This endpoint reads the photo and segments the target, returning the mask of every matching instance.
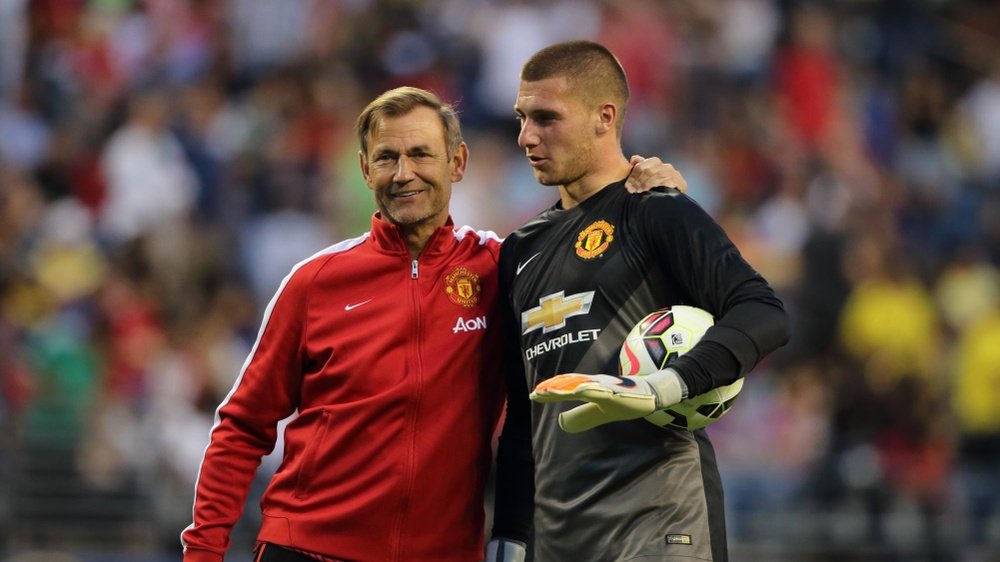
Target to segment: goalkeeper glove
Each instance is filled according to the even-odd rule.
[[[530,395],[531,401],[546,403],[573,400],[580,400],[588,403],[559,414],[559,426],[568,433],[579,433],[610,422],[637,419],[680,402],[687,397],[687,387],[675,370],[668,368],[644,376],[624,377],[600,374],[590,375],[572,373],[559,375],[539,383]]]
[[[526,559],[526,544],[509,539],[501,538],[493,538],[487,545],[485,562],[524,562]]]

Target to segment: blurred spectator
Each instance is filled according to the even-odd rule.
[[[482,59],[478,86],[475,94],[490,119],[511,119],[520,73],[520,68],[531,54],[550,44],[572,38],[592,38],[597,34],[599,23],[598,14],[593,3],[587,0],[579,1],[558,0],[541,2],[530,0],[518,0],[511,2],[488,0],[474,16],[471,32],[478,38],[482,51]]]
[[[863,230],[858,233],[848,257],[849,271],[854,276],[853,285],[842,312],[839,334],[846,351],[859,362],[872,388],[883,393],[905,378],[913,377],[940,385],[943,381],[934,379],[940,376],[942,363],[939,328],[931,295],[918,279],[908,272],[906,258],[897,254],[877,231]]]
[[[97,397],[98,384],[97,359],[93,349],[88,345],[89,335],[70,311],[63,314],[54,314],[41,320],[30,332],[26,341],[27,359],[33,379],[32,401],[23,415],[22,429],[25,442],[35,446],[72,451],[86,438],[87,417]]]
[[[274,265],[284,265],[288,271],[312,251],[332,244],[330,233],[319,220],[307,213],[293,208],[286,209],[266,214],[247,225],[246,231],[242,234],[244,258],[258,303],[268,303],[268,296],[275,292],[285,275],[274,269]]]
[[[627,5],[605,2],[599,32],[596,39],[617,55],[629,80],[630,97],[623,130],[623,143],[627,146],[663,146],[669,137],[670,129],[662,125],[670,121],[670,109],[675,102],[672,68],[677,67],[680,50],[678,32],[666,4],[644,1]],[[539,46],[544,46],[554,41],[546,41]]]
[[[878,541],[887,540],[884,517],[892,510],[908,503],[916,505],[922,517],[921,538],[929,553],[941,553],[943,537],[939,531],[940,519],[945,511],[952,449],[948,434],[943,429],[947,421],[945,365],[940,328],[930,293],[909,271],[907,260],[892,249],[892,239],[880,234],[876,222],[871,228],[859,230],[848,256],[853,283],[842,312],[839,334],[851,366],[860,370],[861,375],[848,384],[862,385],[865,389],[850,389],[854,397],[867,395],[866,404],[853,406],[858,410],[868,410],[867,426],[854,421],[853,436],[846,436],[845,443],[874,449],[878,463],[877,482],[865,492],[871,504],[873,533],[869,538]]]
[[[27,25],[27,14],[28,0],[1,0],[0,5],[0,102],[19,90],[22,83],[28,32]]]
[[[101,224],[103,233],[115,244],[125,243],[164,224],[185,218],[193,206],[196,186],[194,174],[184,156],[181,145],[168,128],[169,111],[167,93],[160,89],[149,89],[139,93],[130,101],[127,120],[109,140],[102,158],[102,166],[107,184],[107,197],[101,209]]]
[[[802,363],[781,379],[767,375],[755,383],[746,385],[739,399],[739,405],[708,430],[719,453],[720,466],[729,466],[725,473],[727,512],[727,533],[737,542],[768,532],[788,532],[775,519],[808,496],[806,488],[809,475],[829,444],[829,407],[823,374],[817,365]]]
[[[957,341],[954,357],[954,378],[952,392],[952,409],[957,431],[958,467],[963,495],[964,513],[968,515],[969,529],[967,540],[976,548],[985,549],[989,546],[991,517],[1000,512],[1000,411],[1000,344],[1000,273],[995,266],[982,260],[973,252],[966,250],[960,254],[942,274],[936,292],[939,307]]]
[[[780,50],[776,60],[776,84],[780,99],[783,118],[797,142],[808,152],[819,150],[826,141],[832,126],[838,117],[842,75],[839,61],[833,49],[834,23],[827,8],[817,3],[804,3],[795,5],[791,14],[789,42]]]
[[[976,152],[976,173],[992,184],[1000,180],[1000,60],[994,59],[989,73],[982,77],[968,93],[962,104],[968,116],[968,123],[974,133]]]
[[[759,79],[766,72],[770,56],[780,29],[781,17],[777,5],[766,0],[733,0],[719,3],[713,7],[719,11],[719,42],[724,63],[728,72],[738,78]]]
[[[34,106],[35,100],[27,85],[18,88],[20,94],[11,96],[11,101],[7,104],[0,96],[0,162],[22,170],[27,170],[37,167],[46,153],[50,135],[48,127]]]
[[[995,265],[989,262],[983,252],[976,246],[960,246],[954,249],[950,262],[942,270],[935,286],[935,299],[942,318],[952,334],[962,335],[972,326],[1000,306],[1000,272]]]
[[[990,527],[995,516],[1000,510],[1000,412],[996,406],[1000,401],[1000,338],[1000,308],[995,304],[964,330],[956,354],[956,376],[954,392],[954,410],[959,432],[958,459],[964,493],[965,508],[970,524],[968,540],[970,544],[979,548],[988,549],[991,542]]]
[[[229,50],[233,55],[238,68],[251,73],[265,71],[302,54],[306,49],[310,22],[314,12],[327,4],[337,4],[337,2],[324,2],[316,0],[229,0],[227,4],[226,21],[231,28],[230,35],[232,44]]]

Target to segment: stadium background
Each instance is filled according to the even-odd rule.
[[[626,151],[659,156],[682,169],[693,196],[720,221],[748,258],[779,290],[794,320],[792,343],[757,369],[730,415],[711,429],[725,479],[733,560],[1000,560],[1000,41],[1000,7],[995,1],[873,0],[802,2],[771,0],[605,1],[393,0],[0,0],[0,549],[0,559],[17,562],[179,561],[178,533],[190,520],[193,481],[217,404],[226,395],[254,339],[263,307],[290,266],[332,242],[364,232],[373,205],[358,171],[352,120],[367,100],[387,88],[408,83],[433,89],[459,105],[472,156],[468,175],[454,190],[455,221],[506,234],[555,199],[552,189],[537,187],[516,145],[512,109],[519,66],[534,50],[558,40],[583,37],[601,40],[621,57],[634,89],[625,127]],[[257,510],[252,500],[228,560],[248,560]],[[277,460],[268,458],[257,484],[262,487]]]

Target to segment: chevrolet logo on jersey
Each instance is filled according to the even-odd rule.
[[[553,294],[539,298],[540,305],[522,313],[522,334],[527,334],[541,327],[544,334],[566,326],[566,318],[574,316],[588,314],[591,307],[595,291],[591,291],[575,294],[565,298],[563,290]]]

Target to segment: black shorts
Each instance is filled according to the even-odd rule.
[[[267,543],[261,543],[256,547],[254,562],[319,562],[317,559],[288,549],[281,546]]]

